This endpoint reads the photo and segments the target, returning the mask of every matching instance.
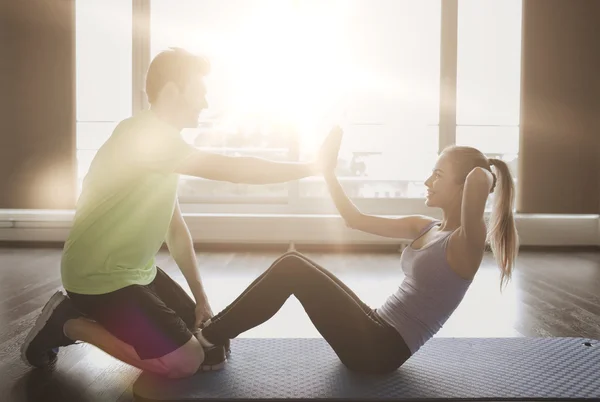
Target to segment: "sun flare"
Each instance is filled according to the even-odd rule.
[[[335,3],[322,5],[316,3],[278,2],[270,3],[258,11],[236,32],[235,40],[228,44],[227,55],[228,62],[223,63],[224,75],[230,78],[229,89],[225,102],[228,118],[238,122],[250,122],[288,126],[298,132],[303,146],[312,147],[323,135],[324,125],[331,124],[340,119],[344,107],[341,103],[350,72],[342,68],[344,64],[344,49],[338,37],[341,27],[336,25],[335,15],[340,5]],[[310,31],[304,28],[310,26]]]
[[[375,109],[380,117],[387,121],[392,117],[399,124],[408,119],[418,119],[424,104],[431,102],[422,82],[416,77],[409,77],[389,68],[382,68],[371,45],[355,42],[361,38],[350,34],[357,30],[356,23],[362,19],[360,4],[353,0],[302,0],[270,0],[258,2],[244,2],[235,11],[231,8],[225,23],[216,23],[223,10],[206,4],[188,12],[203,12],[205,19],[201,24],[193,18],[160,17],[169,21],[160,27],[160,34],[156,35],[167,46],[175,44],[199,53],[206,53],[214,68],[207,79],[210,107],[202,118],[212,121],[218,125],[218,131],[227,132],[242,127],[259,127],[266,132],[292,131],[298,136],[301,150],[309,153],[317,149],[319,144],[333,125],[348,126],[356,121],[370,123]]]

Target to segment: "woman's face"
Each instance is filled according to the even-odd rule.
[[[431,176],[426,180],[425,184],[427,188],[426,205],[430,207],[442,208],[443,209],[462,201],[462,193],[465,182],[458,177],[452,162],[450,154],[443,153],[438,159]]]

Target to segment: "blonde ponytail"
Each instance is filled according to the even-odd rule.
[[[501,270],[500,287],[500,291],[502,291],[502,286],[507,284],[511,277],[515,261],[518,253],[519,243],[518,235],[514,219],[513,210],[515,194],[515,185],[508,165],[503,161],[498,159],[490,158],[488,163],[495,168],[495,185],[492,189],[494,197],[488,232],[488,241],[498,265]]]

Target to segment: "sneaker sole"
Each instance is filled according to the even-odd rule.
[[[46,324],[49,319],[56,308],[66,297],[58,290],[49,300],[43,308],[41,314],[37,319],[33,327],[28,334],[23,343],[21,347],[21,357],[22,361],[30,367],[37,367],[30,363],[26,357],[26,352],[29,346],[35,337],[36,337]]]
[[[209,371],[217,371],[221,370],[225,367],[227,363],[227,359],[224,360],[224,361],[218,364],[212,365],[201,365],[200,367],[200,371],[208,372]]]

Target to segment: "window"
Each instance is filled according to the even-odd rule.
[[[340,181],[349,195],[355,198],[392,198],[423,197],[425,192],[424,181],[429,175],[438,152],[440,85],[440,37],[441,1],[408,1],[390,0],[373,2],[357,1],[340,5],[346,10],[336,12],[339,27],[334,30],[335,35],[325,41],[330,48],[339,49],[341,54],[322,63],[331,67],[324,73],[339,80],[336,94],[338,98],[337,109],[328,114],[326,109],[318,133],[327,133],[327,122],[341,118],[345,134],[337,171]],[[308,178],[300,182],[300,197],[329,197],[322,178]],[[310,144],[307,151],[316,151],[318,144]],[[314,93],[319,94],[319,88],[315,88]],[[317,61],[318,57],[306,56]],[[315,43],[324,39],[316,38]],[[306,23],[312,27],[316,23]],[[322,30],[328,32],[326,26]],[[309,48],[317,47],[309,44]]]
[[[190,142],[226,153],[251,154],[279,159],[304,160],[311,158],[332,124],[337,121],[342,122],[345,130],[344,156],[340,162],[339,176],[353,196],[367,198],[423,196],[423,184],[437,152],[439,96],[440,1],[381,1],[373,4],[363,1],[244,1],[234,6],[205,1],[152,0],[151,57],[170,46],[179,46],[207,53],[215,67],[208,79],[210,108],[205,113],[211,136],[198,130],[188,132]],[[183,181],[181,195],[188,198],[217,196],[277,196],[288,202],[290,185],[300,197],[323,197],[327,195],[323,181],[317,177],[277,186],[245,186],[211,182],[190,178]]]
[[[151,58],[167,47],[177,46],[208,55],[214,68],[207,80],[210,107],[202,115],[200,128],[183,132],[185,140],[201,148],[234,155],[254,155],[277,160],[305,160],[312,157],[332,124],[341,123],[346,132],[338,166],[338,177],[350,196],[372,213],[399,213],[398,204],[413,212],[425,193],[424,183],[437,157],[439,146],[449,138],[461,145],[471,145],[508,162],[516,176],[519,146],[521,0],[460,0],[456,3],[439,0],[302,0],[232,0],[224,2],[192,0],[79,0],[77,4],[77,137],[80,181],[88,169],[90,160],[118,122],[132,114],[132,83],[141,77],[132,76],[132,55],[140,45]],[[263,186],[237,185],[183,177],[180,186],[180,200],[197,211],[252,211],[323,212],[329,196],[322,180],[318,177],[282,184]],[[448,92],[455,95],[456,125],[444,123],[444,141],[440,133],[440,77],[457,68],[456,85]],[[139,43],[132,41],[132,19],[140,2],[150,5],[150,35]],[[443,64],[439,53],[443,50],[456,53],[456,64]],[[457,25],[456,41],[441,38],[443,28],[452,26]]]
[[[81,188],[81,184],[98,149],[107,140],[119,121],[130,116],[132,111],[132,0],[77,0],[76,5],[76,105],[77,112],[76,136],[78,167],[78,194]]]
[[[478,148],[491,157],[502,159],[509,164],[516,178],[518,170],[520,100],[521,26],[521,0],[459,0],[458,5],[457,97],[457,120],[456,143],[460,145],[469,145]]]

